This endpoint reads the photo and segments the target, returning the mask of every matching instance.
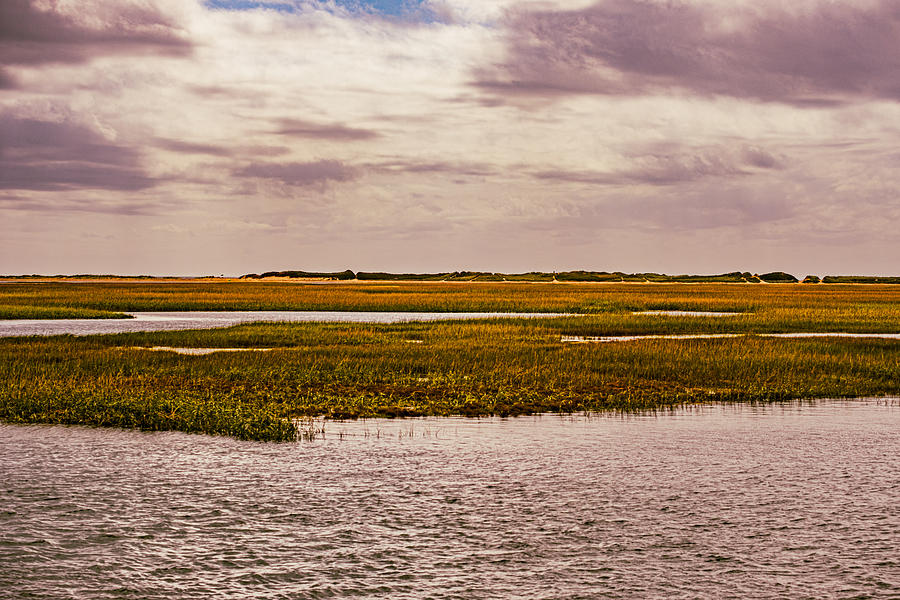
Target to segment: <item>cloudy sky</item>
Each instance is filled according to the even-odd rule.
[[[562,0],[539,2],[507,0],[282,0],[0,0],[0,273],[65,273],[238,274],[279,269],[429,271],[472,269],[510,272],[577,269],[706,273],[737,270],[900,275],[900,2],[885,0]]]

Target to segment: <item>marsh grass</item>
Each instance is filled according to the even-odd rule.
[[[562,335],[820,332],[900,332],[900,288],[893,286],[807,286],[488,284],[430,284],[279,286],[249,283],[223,294],[218,284],[202,284],[196,297],[167,283],[167,293],[148,284],[121,289],[63,287],[55,297],[50,290],[3,290],[4,296],[35,303],[35,296],[70,307],[103,306],[112,309],[133,301],[147,307],[225,309],[259,302],[261,308],[372,309],[457,310],[554,310],[590,313],[583,316],[528,320],[505,319],[376,325],[345,323],[246,324],[227,329],[123,334],[101,336],[0,339],[0,420],[21,423],[74,423],[156,430],[171,429],[277,442],[321,435],[311,418],[514,415],[547,412],[635,411],[712,401],[752,402],[824,397],[874,396],[900,393],[900,342],[874,339],[776,339],[749,337],[707,340],[650,340],[621,344],[563,344]],[[189,356],[133,348],[157,346],[208,348],[273,348],[268,352],[242,352]],[[631,315],[632,310],[744,311],[728,319]]]
[[[302,438],[304,430],[291,420],[306,417],[350,418],[443,415],[516,415],[533,413],[647,409],[708,401],[765,401],[821,397],[867,396],[900,393],[900,343],[882,340],[775,340],[751,337],[716,340],[659,340],[607,345],[566,345],[559,342],[559,331],[576,323],[495,321],[485,322],[450,322],[380,326],[352,324],[255,324],[220,330],[85,337],[0,339],[0,418],[13,422],[76,423],[155,430],[168,429],[229,435],[244,439],[283,440]],[[275,347],[271,352],[188,356],[130,349],[136,345]],[[405,343],[412,335],[422,339],[422,344]],[[580,327],[596,327],[583,318]]]
[[[19,319],[125,319],[132,318],[128,315],[120,312],[61,306],[39,306],[23,304],[12,304],[4,305],[0,304],[0,319],[4,320]]]
[[[841,311],[868,311],[879,318],[876,324],[900,324],[900,285],[789,285],[633,283],[575,283],[407,282],[323,283],[265,282],[249,281],[225,282],[166,282],[8,283],[0,286],[0,305],[7,308],[21,306],[36,311],[53,309],[107,311],[326,310],[349,311],[482,312],[549,312],[595,314],[656,310],[681,310],[760,313],[787,312],[793,317],[804,311],[816,315]]]

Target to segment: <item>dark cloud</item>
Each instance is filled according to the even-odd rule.
[[[17,83],[15,79],[7,72],[4,69],[0,68],[0,90],[5,89],[13,89],[17,87]]]
[[[716,148],[693,152],[657,152],[628,157],[633,164],[627,169],[606,172],[598,171],[546,170],[533,173],[534,178],[592,185],[627,185],[638,184],[658,186],[672,185],[715,177],[739,177],[752,174],[754,169],[779,169],[783,167],[781,160],[762,148],[748,147],[739,152]]]
[[[288,185],[299,186],[305,186],[322,184],[332,181],[342,182],[354,179],[358,176],[356,170],[336,160],[321,160],[310,162],[278,163],[255,163],[237,170],[233,173],[239,177],[250,177],[276,180]]]
[[[61,10],[55,1],[40,7],[32,0],[1,0],[0,5],[0,64],[30,65],[55,62],[70,63],[82,62],[94,56],[123,53],[146,52],[168,55],[184,55],[190,52],[191,45],[177,24],[158,9],[144,3],[112,2],[94,5],[88,21],[80,13]]]
[[[73,163],[34,166],[28,165],[17,165],[6,163],[0,166],[0,188],[7,189],[55,191],[77,188],[91,188],[124,191],[134,191],[152,187],[156,182],[137,169],[108,168],[90,164],[71,162]]]
[[[378,133],[372,130],[349,127],[341,123],[320,124],[294,119],[282,119],[274,133],[281,135],[301,138],[340,141],[356,141],[373,139],[379,137]]]
[[[605,0],[585,9],[574,11],[543,11],[513,10],[508,16],[508,57],[500,67],[479,70],[475,85],[498,96],[552,96],[570,94],[630,95],[678,89],[701,95],[722,95],[807,106],[830,106],[855,98],[900,99],[900,2],[882,0],[866,7],[843,3],[820,2],[811,9],[792,12],[780,9],[699,6],[677,1]]]
[[[291,148],[283,146],[257,145],[223,145],[194,142],[161,137],[154,140],[154,146],[167,151],[180,154],[195,154],[219,157],[242,157],[252,159],[264,156],[278,156],[290,153]]]
[[[141,170],[139,153],[132,148],[107,141],[102,136],[82,125],[65,122],[60,123],[18,118],[3,114],[0,118],[0,189],[37,190],[62,190],[86,188],[132,191],[152,187],[156,182]]]
[[[756,147],[749,147],[744,149],[743,154],[743,158],[749,166],[765,169],[780,169],[784,167],[783,160],[762,148]]]

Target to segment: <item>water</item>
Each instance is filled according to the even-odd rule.
[[[123,347],[123,349],[128,349],[138,351],[172,352],[176,354],[192,356],[203,356],[215,353],[232,353],[237,352],[241,353],[268,352],[276,349],[274,348],[248,348],[250,347],[237,348],[213,347],[209,348],[187,347],[156,346],[150,347],[144,347],[136,346],[134,347]]]
[[[648,334],[604,336],[589,336],[569,335],[561,336],[561,341],[568,343],[601,343],[624,342],[647,340],[660,340],[722,339],[754,336],[771,338],[792,339],[821,338],[882,339],[900,340],[900,333],[855,333],[833,332],[794,332],[790,333],[721,333],[699,334]]]
[[[764,406],[716,405],[641,416],[384,420],[326,425],[325,439],[293,444],[261,444],[214,437],[53,426],[0,426],[0,596],[13,598],[441,598],[803,598],[900,597],[900,460],[900,400],[864,400]]]
[[[364,323],[393,323],[419,321],[455,320],[499,318],[531,318],[568,316],[557,313],[448,313],[402,312],[298,311],[229,311],[199,312],[130,312],[132,319],[66,319],[44,320],[0,320],[0,337],[39,335],[60,335],[65,334],[84,335],[147,331],[164,331],[217,328],[252,322],[341,322]]]
[[[735,312],[694,311],[673,310],[651,310],[645,311],[632,312],[633,315],[654,316],[696,317],[719,317],[740,316],[748,313]]]

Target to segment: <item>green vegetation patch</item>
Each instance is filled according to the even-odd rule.
[[[352,270],[346,270],[342,272],[309,272],[303,271],[289,270],[287,271],[271,271],[260,274],[253,273],[242,276],[241,279],[260,279],[272,277],[310,279],[345,280],[352,280],[357,277]]]
[[[825,276],[822,280],[823,283],[835,283],[858,284],[900,284],[900,277],[878,277],[874,276],[870,277],[864,276]]]
[[[793,275],[783,272],[772,272],[764,274],[758,275],[759,279],[767,283],[797,283],[798,279]]]
[[[10,305],[0,305],[0,320],[23,319],[127,319],[132,317],[124,313],[93,309],[51,306],[41,306],[8,304]]]
[[[379,272],[359,272],[356,277],[361,281],[441,281],[446,279],[451,275],[448,273],[402,274]]]
[[[192,283],[26,283],[0,285],[0,305],[20,319],[38,312],[67,316],[130,310],[354,310],[563,312],[581,315],[546,319],[503,319],[381,325],[338,323],[253,324],[218,330],[118,334],[102,336],[0,339],[0,420],[17,423],[63,423],[198,432],[269,441],[294,440],[299,434],[295,419],[316,416],[343,418],[437,415],[513,415],[530,413],[644,409],[705,401],[766,401],[799,398],[868,396],[900,393],[900,343],[892,339],[775,339],[754,337],[696,340],[650,340],[626,343],[565,344],[561,337],[657,334],[817,332],[900,333],[900,286],[673,284],[622,283],[608,286],[573,282],[561,285],[522,283],[387,282],[315,284],[245,281]],[[273,348],[267,352],[236,352],[191,356],[134,349],[157,346],[205,348]],[[632,315],[648,309],[747,313],[723,319]]]
[[[554,273],[532,272],[527,273],[511,274],[505,274],[502,276],[505,281],[517,281],[540,282],[549,282],[554,280]]]

